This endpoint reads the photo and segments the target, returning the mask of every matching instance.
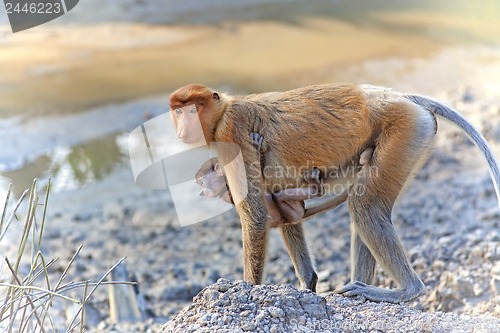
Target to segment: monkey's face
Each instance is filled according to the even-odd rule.
[[[209,88],[202,85],[194,84],[190,84],[180,88],[171,94],[170,99],[171,117],[177,132],[177,136],[182,142],[190,144],[199,142],[203,143],[203,138],[208,142],[213,141],[213,133],[220,117],[222,113],[221,102],[221,96]]]
[[[209,198],[217,198],[222,196],[227,190],[225,180],[223,176],[219,176],[217,172],[215,171],[201,177],[196,178],[196,183],[202,187],[202,189],[199,194],[202,196],[205,196]]]
[[[171,118],[173,122],[174,126],[176,130],[178,139],[184,143],[189,144],[193,144],[198,142],[202,140],[204,136],[200,121],[198,114],[198,107],[194,104],[190,104],[182,107],[171,109]]]

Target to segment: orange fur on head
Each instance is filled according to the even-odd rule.
[[[192,104],[196,105],[198,115],[206,142],[208,143],[214,141],[214,128],[213,124],[216,124],[220,118],[224,104],[221,100],[221,96],[216,92],[205,86],[198,84],[190,84],[180,88],[172,93],[170,99],[170,108],[172,113],[175,110]],[[181,128],[179,128],[180,124],[173,118],[172,119],[178,133],[180,133]],[[191,126],[187,123],[182,126]],[[186,141],[190,141],[188,137]]]

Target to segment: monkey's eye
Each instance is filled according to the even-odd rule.
[[[197,113],[197,109],[198,108],[194,107],[190,110],[190,113]]]
[[[178,115],[182,114],[182,110],[180,109],[175,109],[175,113]]]

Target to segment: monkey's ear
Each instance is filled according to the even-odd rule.
[[[220,97],[218,93],[216,92],[214,92],[213,95],[213,99],[220,100]]]
[[[214,166],[214,170],[218,176],[223,176],[223,172],[221,167],[220,167],[219,163],[216,163]]]

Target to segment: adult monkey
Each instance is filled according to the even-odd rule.
[[[348,199],[352,228],[351,251],[352,270],[351,282],[335,292],[348,296],[362,296],[372,301],[403,302],[413,299],[423,292],[424,285],[411,266],[391,222],[392,207],[404,185],[429,148],[437,129],[436,115],[446,118],[460,127],[482,151],[490,168],[496,192],[499,199],[500,171],[488,144],[481,134],[457,112],[442,104],[427,97],[400,93],[380,87],[348,85],[317,85],[280,93],[276,92],[237,97],[220,94],[202,85],[191,84],[174,91],[170,100],[172,110],[195,103],[206,142],[230,142],[240,146],[247,173],[245,180],[234,174],[226,174],[229,186],[233,194],[241,188],[248,187],[248,195],[237,207],[242,226],[244,253],[244,279],[258,285],[262,280],[267,240],[266,213],[262,187],[271,192],[273,186],[296,187],[301,178],[300,174],[260,174],[255,165],[260,158],[248,141],[254,119],[261,119],[266,126],[259,132],[268,140],[269,148],[265,157],[265,166],[278,170],[284,167],[299,169],[312,165],[329,171],[344,166],[357,159],[367,147],[375,147],[369,166],[378,168],[377,177],[368,172],[355,179],[355,185],[365,191],[350,191]],[[310,286],[316,284],[316,275],[309,262],[301,224],[281,228],[282,234],[300,279]],[[372,286],[376,261],[382,265],[398,285],[398,289],[386,289]],[[219,161],[224,165],[230,162],[226,152],[219,152]],[[341,182],[343,177],[339,174],[334,181]]]

